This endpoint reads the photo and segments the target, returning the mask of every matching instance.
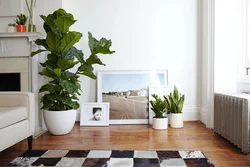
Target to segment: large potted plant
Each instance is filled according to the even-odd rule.
[[[174,86],[174,89],[172,93],[169,94],[171,95],[165,96],[164,96],[167,106],[168,111],[170,111],[170,126],[174,128],[182,128],[183,126],[183,114],[182,112],[183,106],[185,99],[185,95],[180,94],[176,86]]]
[[[154,94],[152,94],[153,99],[154,97],[154,102],[153,100],[149,101],[151,105],[151,108],[155,115],[153,118],[153,128],[158,130],[162,130],[167,129],[168,125],[168,120],[166,112],[167,112],[166,105],[165,101],[161,99],[158,95]]]
[[[93,64],[105,65],[97,56],[97,54],[111,54],[115,52],[110,50],[112,44],[111,40],[103,38],[99,40],[95,39],[89,31],[88,36],[89,41],[88,43],[91,53],[87,59],[84,59],[84,53],[73,46],[82,38],[82,33],[74,31],[69,31],[70,26],[76,22],[72,14],[68,13],[63,9],[59,9],[53,13],[47,16],[41,15],[41,17],[44,21],[44,27],[46,34],[46,39],[37,39],[34,43],[45,48],[31,53],[31,57],[46,50],[48,53],[46,62],[40,63],[44,69],[38,74],[50,78],[50,81],[40,88],[39,92],[44,94],[41,99],[44,118],[46,126],[51,133],[55,135],[62,135],[70,132],[75,122],[76,114],[76,110],[79,108],[78,97],[81,91],[81,87],[79,78],[82,74],[96,80],[96,76],[93,72]]]

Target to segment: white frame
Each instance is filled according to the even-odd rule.
[[[80,126],[109,126],[109,110],[110,104],[108,103],[84,103],[81,105],[80,120]],[[104,114],[102,114],[104,119],[103,121],[91,121],[89,120],[93,114],[92,115],[92,110],[94,107],[98,107],[102,108],[102,112],[104,112]]]
[[[157,72],[158,73],[163,73],[164,75],[164,85],[168,84],[168,71],[166,70],[101,70],[97,71],[97,100],[98,102],[102,102],[102,75],[107,74],[146,74],[144,73],[148,74]],[[119,119],[109,120],[110,124],[147,124],[149,123],[149,119],[148,118],[146,119]],[[152,84],[151,86],[153,86]],[[155,84],[154,86],[156,86]]]
[[[149,102],[150,100],[154,101],[153,97],[150,95],[155,94],[159,96],[163,99],[164,97],[162,96],[167,95],[168,95],[174,90],[174,86],[172,85],[164,85],[160,86],[149,86]],[[151,105],[149,103],[149,124],[152,124],[154,115],[154,113],[151,109]]]

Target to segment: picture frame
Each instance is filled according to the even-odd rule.
[[[150,100],[154,100],[154,98],[152,96],[152,94],[156,94],[157,95],[161,98],[163,99],[164,97],[162,96],[167,95],[168,95],[173,91],[174,87],[173,85],[162,85],[160,86],[149,86],[149,102]],[[154,113],[151,109],[151,105],[149,103],[149,124],[152,124],[154,115]],[[170,121],[169,122],[170,124]]]
[[[109,126],[109,112],[110,104],[108,103],[83,103],[81,106],[80,122],[80,126]]]
[[[148,92],[148,86],[154,86],[165,85],[168,83],[167,78],[167,70],[105,70],[97,71],[97,102],[110,102],[110,124],[149,124]]]

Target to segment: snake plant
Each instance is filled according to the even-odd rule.
[[[17,19],[15,21],[17,25],[25,25],[27,20],[27,16],[24,15],[26,14],[19,14],[21,15],[17,15]]]
[[[165,96],[164,97],[165,101],[167,106],[166,107],[169,112],[170,110],[170,113],[182,113],[183,106],[185,99],[185,95],[180,94],[176,86],[174,86],[174,89],[172,93],[169,94],[171,95]]]

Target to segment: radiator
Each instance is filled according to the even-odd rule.
[[[239,93],[223,94],[219,93],[215,93],[214,96],[214,131],[218,134],[225,138],[232,143],[242,150],[241,151],[245,154],[248,154],[250,151],[250,113],[249,115],[250,107],[249,108],[250,100],[250,95],[248,94]]]

